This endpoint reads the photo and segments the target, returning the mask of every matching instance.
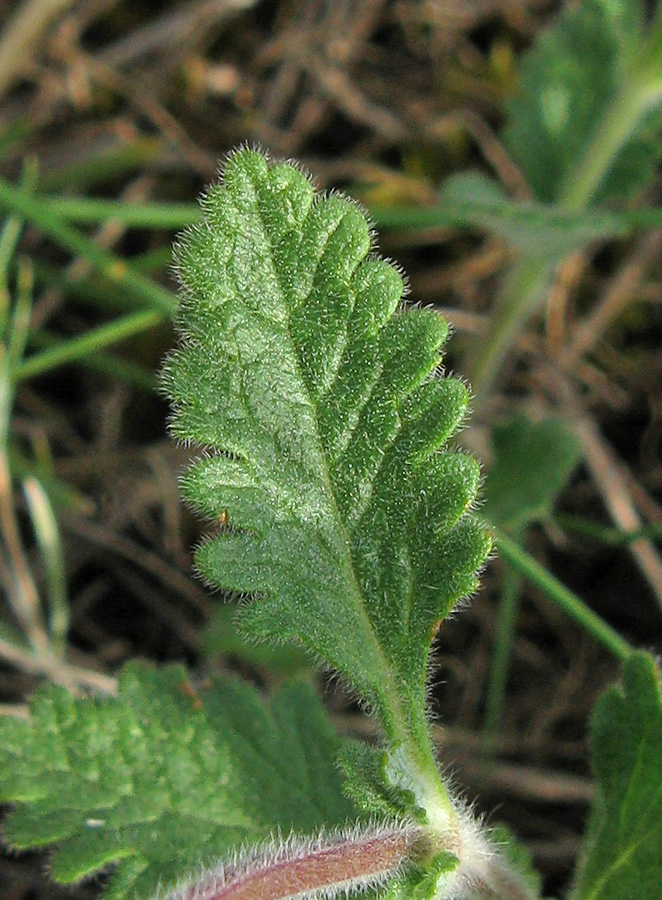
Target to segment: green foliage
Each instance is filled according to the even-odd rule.
[[[386,773],[388,762],[388,755],[381,748],[368,745],[358,740],[346,739],[343,743],[337,760],[345,776],[344,792],[359,809],[373,816],[396,818],[406,815],[411,815],[412,799],[409,792],[391,784]]]
[[[499,183],[477,172],[453,175],[443,184],[438,197],[438,221],[450,224],[483,228],[489,233],[499,235],[524,256],[547,261],[560,259],[599,239],[605,240],[626,234],[635,225],[625,214],[621,216],[609,210],[594,210],[577,213],[556,205],[546,205],[539,202],[513,202]],[[435,225],[434,210],[425,209],[426,223]]]
[[[486,487],[484,512],[489,520],[499,526],[516,531],[534,521],[548,517],[558,496],[564,488],[581,455],[579,442],[560,418],[549,418],[536,422],[520,414],[494,426],[492,433],[494,457]]]
[[[434,857],[424,871],[418,870],[414,867],[407,877],[403,879],[394,891],[393,900],[397,900],[398,896],[409,900],[434,900],[438,893],[440,878],[451,873],[457,868],[458,860],[451,853],[441,852]],[[390,892],[386,897],[391,900]]]
[[[310,669],[311,661],[302,650],[296,647],[251,642],[238,630],[236,620],[236,609],[233,604],[225,603],[215,608],[203,631],[201,638],[201,652],[208,659],[220,656],[231,657],[257,668],[267,667],[271,673],[283,676],[291,676]]]
[[[592,754],[599,790],[587,837],[584,862],[571,895],[572,900],[653,900],[662,896],[662,702],[659,667],[650,655],[636,652],[625,665],[622,687],[610,687],[595,707],[592,726]]]
[[[203,200],[204,221],[187,232],[176,251],[184,291],[177,321],[182,343],[164,367],[163,384],[175,403],[173,433],[203,450],[183,479],[188,502],[215,521],[215,532],[197,550],[197,565],[208,580],[241,598],[242,635],[298,649],[340,672],[382,718],[387,740],[380,748],[336,739],[310,686],[287,683],[266,703],[245,683],[217,678],[196,694],[181,668],[126,667],[116,700],[75,699],[59,688],[42,688],[32,703],[30,720],[0,720],[0,800],[17,804],[6,822],[6,839],[15,849],[55,846],[52,871],[57,881],[70,882],[115,864],[107,889],[109,900],[152,897],[204,863],[262,841],[274,832],[308,834],[366,818],[418,821],[424,841],[410,865],[387,885],[382,897],[399,900],[474,896],[476,883],[509,900],[538,897],[538,885],[515,847],[498,856],[467,809],[454,799],[436,769],[426,723],[425,688],[430,641],[437,626],[459,598],[471,590],[490,545],[488,530],[469,515],[480,477],[475,461],[447,445],[466,412],[467,391],[459,380],[436,377],[447,326],[433,311],[401,307],[402,278],[393,266],[373,255],[370,230],[362,212],[346,198],[317,195],[308,179],[290,164],[271,163],[259,153],[242,149],[227,162],[223,180]],[[594,757],[601,790],[573,900],[642,900],[659,896],[662,726],[658,672],[651,658],[640,653],[626,663],[623,693],[612,689],[599,704],[594,723]],[[546,513],[576,460],[576,447],[556,422],[513,420],[495,433],[498,461],[487,508],[494,520],[515,529]],[[488,185],[481,199],[487,209],[498,201]],[[630,647],[623,641],[614,646],[626,658]],[[246,643],[233,645],[246,659]]]
[[[659,134],[662,123],[662,15],[661,10],[647,27],[642,0],[588,0],[566,6],[549,30],[541,35],[522,62],[519,87],[511,102],[503,142],[530,186],[535,202],[507,210],[505,220],[497,225],[498,193],[491,184],[473,184],[485,223],[495,216],[494,230],[504,235],[523,252],[520,261],[505,273],[485,336],[476,341],[466,366],[479,402],[486,396],[507,354],[529,317],[539,306],[550,287],[559,255],[583,246],[592,234],[618,233],[615,220],[603,206],[607,202],[628,200],[652,183],[661,151]],[[515,222],[527,213],[530,250],[523,230],[519,237]],[[570,245],[573,230],[577,237],[577,246]]]
[[[5,838],[16,850],[57,844],[50,871],[57,881],[70,883],[116,862],[105,898],[152,897],[158,885],[167,886],[202,862],[228,855],[240,845],[266,838],[275,829],[309,834],[322,826],[342,825],[357,813],[341,788],[342,778],[334,763],[338,743],[312,687],[294,682],[281,687],[267,706],[249,684],[219,679],[196,694],[181,667],[160,670],[136,664],[124,668],[116,700],[76,700],[62,688],[42,687],[31,703],[31,720],[0,718],[0,742],[3,764],[0,768],[0,801],[17,803],[5,826]]]
[[[528,525],[551,515],[554,503],[566,484],[580,457],[580,444],[561,419],[549,418],[536,422],[521,413],[492,427],[492,447],[494,456],[489,473],[484,511],[490,522],[518,536]],[[513,570],[508,570],[503,581],[486,702],[485,729],[489,736],[496,735],[501,722],[513,640],[518,615],[520,578]]]
[[[380,714],[391,737],[411,728],[423,739],[428,648],[437,624],[476,583],[475,573],[490,549],[488,533],[465,514],[475,499],[479,478],[478,464],[464,454],[442,449],[465,415],[468,391],[459,380],[433,378],[448,331],[445,322],[431,310],[399,308],[404,284],[396,268],[371,254],[372,242],[366,218],[355,204],[338,196],[317,196],[308,178],[290,164],[271,164],[258,152],[242,149],[226,162],[223,184],[210,189],[203,201],[204,223],[187,231],[175,251],[184,291],[177,323],[183,341],[164,369],[163,385],[174,402],[173,434],[205,448],[207,455],[193,464],[183,480],[183,494],[194,507],[228,523],[197,550],[196,563],[206,579],[227,590],[256,598],[240,611],[243,630],[259,640],[293,641],[342,674]]]
[[[492,829],[492,837],[501,848],[504,855],[523,880],[531,889],[536,897],[542,896],[542,878],[539,872],[535,869],[532,856],[528,849],[522,844],[518,842],[516,836],[504,824],[499,824]]]
[[[594,147],[594,141],[604,122],[614,116],[614,108],[635,76],[645,32],[643,4],[638,0],[585,0],[570,6],[556,18],[551,28],[541,36],[523,61],[519,89],[510,106],[504,141],[511,154],[524,171],[537,197],[548,202],[560,199],[566,184]],[[659,109],[648,109],[645,102],[631,134],[626,135],[614,154],[591,199],[595,202],[627,198],[650,181],[660,156],[660,144],[657,134],[662,120]]]

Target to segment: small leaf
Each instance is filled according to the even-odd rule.
[[[444,876],[451,878],[453,874],[459,867],[459,860],[452,854],[445,851],[434,856],[425,867],[410,867],[409,871],[402,877],[393,881],[382,896],[380,900],[432,900],[440,895],[440,886],[443,891]],[[450,896],[461,896],[456,893]],[[469,896],[463,893],[462,896]]]
[[[389,784],[386,775],[387,755],[383,750],[368,745],[361,741],[345,738],[339,753],[338,762],[345,776],[343,790],[357,808],[373,816],[395,819],[411,815],[413,800],[411,793]]]
[[[52,875],[58,882],[71,883],[112,863],[118,863],[105,892],[108,900],[150,897],[194,869],[197,864],[233,853],[242,844],[263,840],[277,828],[287,835],[293,829],[306,835],[324,826],[340,826],[357,813],[341,789],[341,776],[334,763],[338,743],[312,688],[295,682],[282,687],[267,706],[250,686],[233,680],[218,681],[197,695],[179,666],[161,670],[133,664],[123,670],[116,700],[76,700],[59,687],[42,688],[31,702],[31,720],[0,719],[0,801],[18,804],[5,825],[5,838],[16,850],[57,845],[52,858]]]
[[[518,873],[523,882],[527,885],[534,896],[539,898],[542,894],[542,877],[534,866],[532,855],[523,843],[519,842],[516,837],[506,825],[500,823],[491,829],[491,838],[494,843],[499,846],[504,857],[510,864],[513,871]]]
[[[604,240],[628,233],[629,227],[628,220],[606,210],[593,209],[577,212],[558,206],[531,201],[515,203],[509,199],[499,184],[479,173],[467,173],[452,176],[445,182],[438,196],[440,216],[452,220],[453,224],[477,226],[502,237],[525,256],[550,261],[557,260],[597,240]]]
[[[504,142],[515,160],[523,169],[538,199],[548,202],[559,199],[564,183],[579,165],[603,123],[611,118],[620,93],[627,85],[644,39],[644,9],[640,0],[584,0],[565,9],[524,58],[519,89],[510,106]],[[649,111],[623,142],[591,199],[594,203],[627,198],[651,181],[661,150],[658,132],[662,119],[659,107]]]
[[[220,587],[252,599],[240,609],[240,626],[255,639],[297,643],[325,665],[340,671],[380,715],[390,738],[403,734],[427,747],[425,688],[429,645],[436,627],[460,598],[472,591],[491,542],[485,528],[465,514],[476,498],[480,469],[469,456],[443,448],[467,412],[467,390],[459,380],[434,377],[449,329],[433,310],[401,308],[403,279],[395,267],[373,255],[370,230],[361,209],[344,197],[317,195],[307,177],[291,164],[271,163],[260,153],[241,149],[226,162],[223,184],[211,187],[203,201],[204,222],[185,233],[175,253],[184,294],[178,317],[181,345],[165,365],[163,384],[174,403],[173,434],[206,450],[183,478],[183,492],[192,505],[226,526],[199,547],[195,560],[204,577]]]
[[[572,900],[651,900],[662,896],[660,876],[662,869],[662,701],[659,669],[653,657],[638,651],[625,664],[622,686],[610,687],[596,705],[592,727],[592,756],[598,784],[598,796],[593,808],[584,857],[576,884],[571,894]]]
[[[484,510],[488,519],[495,524],[511,530],[518,530],[532,522],[550,516],[557,497],[565,487],[572,472],[579,461],[581,452],[579,442],[560,418],[549,418],[536,422],[520,414],[494,426],[492,434],[494,461],[489,471]]]
[[[312,662],[302,651],[295,647],[289,646],[258,644],[251,642],[237,629],[236,620],[237,609],[231,604],[224,604],[215,608],[206,624],[201,637],[201,651],[207,659],[220,655],[229,655],[253,667],[264,667],[282,676],[292,676],[311,669]]]

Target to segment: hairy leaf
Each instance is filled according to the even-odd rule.
[[[448,329],[433,310],[401,308],[403,281],[398,269],[373,254],[367,218],[353,202],[338,196],[317,195],[309,179],[291,164],[270,162],[259,152],[241,149],[226,162],[222,184],[212,187],[203,199],[204,222],[185,233],[175,253],[184,293],[178,317],[181,345],[165,366],[162,383],[174,402],[173,434],[206,450],[183,478],[183,492],[192,505],[223,524],[196,552],[197,565],[209,582],[252,599],[241,609],[241,627],[254,638],[297,643],[323,663],[341,672],[380,715],[390,735],[425,732],[425,681],[429,644],[437,625],[461,597],[472,591],[491,542],[485,529],[464,514],[474,501],[479,479],[478,465],[467,455],[442,448],[466,415],[467,390],[459,380],[435,377]]]
[[[659,669],[654,659],[646,653],[635,653],[625,665],[622,687],[610,687],[595,707],[592,731],[592,751],[599,791],[589,830],[584,861],[572,895],[573,900],[648,900],[661,896],[662,848],[662,701]]]
[[[382,749],[368,745],[360,741],[346,738],[343,743],[337,760],[346,778],[342,788],[358,809],[375,816],[397,819],[411,814],[412,800],[410,792],[390,785],[385,771],[388,764],[388,756]]]
[[[452,854],[443,852],[438,854],[430,860],[424,870],[413,867],[402,877],[392,882],[383,896],[383,900],[434,900],[438,895],[444,876],[450,876],[457,869],[458,861]]]
[[[586,0],[567,8],[524,58],[518,92],[510,105],[508,123],[504,133],[504,141],[513,157],[524,170],[537,197],[548,202],[559,198],[565,182],[581,164],[600,128],[615,115],[620,93],[629,83],[645,34],[643,4],[638,0]],[[659,130],[662,118],[659,107],[644,111],[629,136],[624,139],[591,199],[595,202],[628,197],[650,181],[660,155]]]
[[[30,721],[0,718],[0,801],[18,804],[5,823],[5,838],[17,850],[56,844],[51,873],[57,881],[69,883],[117,862],[105,894],[108,900],[151,897],[159,884],[164,888],[200,863],[234,852],[239,845],[262,840],[275,830],[310,833],[322,826],[342,825],[357,814],[341,788],[342,779],[334,763],[338,745],[323,710],[311,687],[296,682],[282,687],[267,706],[248,684],[222,679],[196,694],[181,667],[159,670],[133,663],[123,670],[117,699],[75,699],[61,688],[43,687],[32,700]]]

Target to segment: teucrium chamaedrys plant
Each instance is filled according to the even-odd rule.
[[[433,310],[402,308],[403,280],[396,267],[372,254],[372,238],[364,213],[345,197],[317,195],[309,178],[290,163],[271,163],[259,153],[244,149],[227,160],[222,184],[210,188],[202,201],[204,222],[185,233],[174,253],[184,293],[177,321],[182,343],[164,367],[163,385],[174,403],[173,434],[211,451],[192,465],[181,485],[191,505],[228,523],[196,551],[197,567],[212,584],[254,598],[240,610],[242,628],[258,639],[298,642],[326,666],[341,673],[382,721],[387,741],[385,769],[389,785],[410,792],[412,807],[434,833],[458,836],[458,813],[437,771],[428,736],[425,697],[429,646],[438,623],[476,586],[476,572],[491,548],[487,529],[466,514],[476,495],[480,472],[473,458],[443,447],[466,415],[467,390],[459,380],[435,376],[448,326]]]
[[[184,497],[216,523],[196,553],[197,566],[210,583],[242,597],[239,626],[253,639],[297,644],[347,681],[383,725],[381,747],[336,738],[323,708],[307,684],[286,683],[267,702],[245,683],[220,677],[196,692],[182,669],[128,664],[120,675],[117,699],[75,699],[61,688],[45,687],[35,694],[29,721],[0,718],[0,800],[17,804],[4,826],[7,840],[16,849],[54,845],[52,875],[68,883],[115,863],[105,889],[107,900],[275,900],[325,898],[367,890],[391,900],[534,900],[539,892],[508,860],[438,772],[428,733],[426,690],[430,644],[439,624],[471,589],[491,546],[487,529],[470,515],[480,478],[476,462],[447,445],[465,415],[468,393],[462,383],[437,372],[448,327],[434,311],[402,306],[403,281],[396,267],[374,255],[369,225],[360,209],[346,198],[317,194],[308,178],[292,164],[272,162],[259,152],[243,148],[227,159],[221,183],[210,188],[202,201],[204,221],[184,234],[175,251],[183,295],[177,319],[181,343],[165,364],[161,383],[173,402],[173,433],[203,451],[182,479]],[[572,900],[650,900],[662,896],[662,793],[657,776],[662,755],[662,709],[658,671],[652,657],[636,653],[626,665],[624,694],[614,690],[602,700],[595,722],[600,787],[585,854],[573,887]]]

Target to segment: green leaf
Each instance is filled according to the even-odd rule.
[[[622,687],[612,686],[596,704],[592,726],[592,756],[598,784],[598,796],[594,806],[585,849],[585,857],[571,896],[573,900],[652,900],[662,895],[660,876],[662,869],[662,698],[660,688],[660,671],[653,656],[637,651],[625,664]]]
[[[554,505],[580,458],[580,444],[561,418],[550,418],[534,422],[522,413],[492,426],[493,459],[489,472],[484,510],[488,520],[518,537],[531,523],[551,516]],[[520,578],[511,568],[505,571],[497,619],[489,682],[486,700],[485,729],[490,739],[498,733],[503,714],[506,687],[519,606]]]
[[[202,201],[204,222],[185,233],[175,252],[184,293],[177,321],[182,343],[164,367],[163,385],[174,402],[173,433],[206,451],[183,478],[183,494],[193,506],[225,524],[197,550],[196,563],[204,576],[219,587],[252,598],[240,611],[241,628],[256,639],[296,643],[344,676],[381,717],[390,738],[429,748],[425,715],[425,682],[430,641],[440,620],[476,585],[476,572],[490,549],[487,529],[466,515],[476,496],[480,469],[468,455],[443,448],[466,414],[467,390],[459,380],[435,377],[448,328],[433,310],[401,308],[403,281],[397,268],[372,254],[373,242],[366,218],[356,204],[337,195],[317,195],[309,179],[291,164],[270,162],[260,153],[241,149],[226,162],[223,183],[211,188]]]
[[[494,457],[487,482],[484,511],[488,519],[495,524],[513,531],[517,531],[534,521],[543,519],[551,515],[554,503],[566,485],[581,456],[580,444],[562,419],[552,417],[536,422],[521,413],[493,427],[492,438]]]
[[[373,816],[395,819],[411,815],[412,799],[410,792],[389,784],[385,769],[388,763],[388,756],[383,750],[366,744],[360,740],[344,739],[338,757],[339,765],[345,776],[343,790],[357,808]]]
[[[499,846],[503,855],[509,862],[513,870],[518,873],[523,882],[527,885],[531,892],[536,897],[542,896],[542,877],[534,866],[532,855],[524,844],[519,842],[510,829],[504,823],[499,823],[491,829],[491,837],[495,844]]]
[[[262,840],[275,830],[311,833],[323,826],[334,827],[356,817],[355,808],[341,790],[342,778],[334,763],[339,744],[311,687],[294,682],[282,687],[267,706],[247,683],[219,679],[201,693],[194,692],[181,666],[160,670],[133,663],[122,671],[117,699],[75,699],[61,688],[43,687],[32,700],[30,721],[0,718],[0,801],[18,804],[5,823],[5,838],[14,849],[57,846],[52,858],[52,875],[58,882],[71,883],[112,863],[118,863],[105,892],[108,900],[150,897],[204,861],[226,856],[244,843]]]
[[[523,169],[536,196],[546,202],[559,199],[564,185],[585,162],[585,154],[594,152],[594,140],[604,123],[612,119],[633,78],[645,33],[643,4],[638,0],[586,0],[566,8],[526,55],[522,64],[519,90],[510,104],[504,142],[514,159]],[[643,103],[642,113],[629,134],[624,133],[591,199],[596,203],[630,197],[651,180],[661,151],[658,133],[662,121],[659,108],[646,110]]]
[[[207,659],[220,655],[229,655],[253,667],[269,669],[271,673],[277,673],[282,676],[291,676],[311,669],[311,660],[297,647],[251,643],[237,628],[236,610],[232,604],[224,604],[215,608],[205,626],[201,639],[201,651]]]
[[[451,876],[458,867],[459,861],[452,853],[443,852],[436,855],[423,867],[411,867],[406,874],[392,882],[382,896],[381,900],[434,900],[444,888],[444,876]]]
[[[547,205],[537,202],[512,202],[498,183],[479,173],[467,173],[451,176],[444,184],[438,196],[440,215],[453,219],[453,224],[478,226],[505,239],[525,256],[550,261],[557,260],[597,240],[610,239],[628,233],[627,222],[610,211],[593,209],[576,212],[554,205]]]

